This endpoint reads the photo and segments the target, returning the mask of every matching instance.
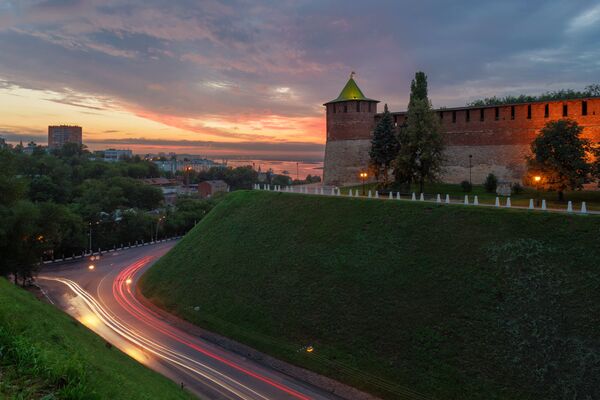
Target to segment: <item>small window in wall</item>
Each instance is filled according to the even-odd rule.
[[[483,109],[480,109],[480,121],[482,121],[483,123],[485,116],[485,109],[481,108]]]
[[[441,112],[440,110],[439,115],[440,120],[443,120],[443,115],[444,115],[442,110]]]
[[[568,116],[568,106],[567,104],[563,104],[562,112],[562,116],[564,117]]]
[[[332,104],[332,108],[334,115],[336,112],[336,104]]]
[[[372,103],[370,101],[368,104],[368,111],[371,112],[372,112],[372,108],[370,107],[372,107]]]
[[[581,114],[584,116],[588,115],[588,107],[587,101],[582,101],[582,110]]]
[[[456,123],[456,111],[452,111],[452,122],[455,123]]]
[[[466,122],[470,122],[470,110],[466,110]]]
[[[514,120],[515,118],[515,106],[513,106],[515,105],[511,106],[511,120]]]
[[[495,107],[495,120],[499,120],[500,111],[499,113],[499,107]]]
[[[345,104],[344,107],[344,113],[347,113],[348,109],[347,104]]]
[[[358,100],[356,103],[356,112],[360,112],[360,103]]]
[[[544,117],[547,118],[549,117],[549,104],[546,104],[544,108]]]
[[[530,103],[527,107],[527,119],[531,119],[532,117],[532,107]]]

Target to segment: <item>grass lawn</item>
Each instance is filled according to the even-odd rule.
[[[216,331],[283,359],[327,375],[388,399],[412,399],[411,390],[436,399],[577,399],[600,398],[600,216],[535,213],[520,210],[447,206],[425,203],[375,201],[359,198],[304,196],[285,193],[254,191],[230,193],[179,243],[141,278],[142,291],[150,300],[200,326]],[[309,345],[315,346],[312,354],[302,350]]]
[[[556,192],[539,192],[531,188],[525,188],[521,194],[511,194],[511,204],[517,206],[529,206],[529,200],[546,199],[548,208],[566,209],[569,200],[573,201],[573,206],[576,211],[580,209],[581,203],[584,200],[589,211],[600,211],[600,190],[596,191],[569,191],[565,192],[565,201],[560,202],[558,201]],[[474,185],[471,192],[464,192],[459,184],[435,183],[425,183],[424,193],[427,198],[432,198],[439,194],[442,196],[442,202],[446,194],[450,195],[451,199],[459,201],[463,200],[465,195],[469,195],[470,201],[473,202],[473,196],[477,195],[480,203],[487,204],[494,204],[497,194],[486,192],[483,185]],[[343,187],[340,192],[347,196],[349,189],[362,191],[362,185]],[[365,184],[365,190],[373,190],[373,195],[377,185],[374,183]],[[411,192],[414,191],[419,196],[419,185],[412,185]],[[505,198],[501,197],[502,204],[506,202]],[[405,197],[411,194],[402,192]]]
[[[0,278],[0,398],[23,399],[188,399],[195,398],[185,393],[174,383],[138,363],[115,348],[108,348],[101,338],[67,315],[51,306],[41,302],[29,293]]]

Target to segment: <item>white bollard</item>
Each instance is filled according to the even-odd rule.
[[[411,199],[412,201],[416,201],[416,196],[414,192],[412,192],[412,196]]]
[[[573,212],[572,201],[568,201],[567,209],[567,213],[568,212],[570,213]]]
[[[400,192],[398,190],[396,197],[397,200],[400,200],[401,198]]]
[[[349,189],[348,196],[351,197],[352,197],[352,189]]]
[[[474,196],[474,200],[473,204],[477,206],[478,204],[479,206],[478,197],[477,195],[476,195]]]
[[[582,202],[581,206],[581,210],[580,213],[582,214],[586,214],[587,212],[586,202]]]
[[[446,194],[445,201],[446,204],[450,204],[450,199],[449,194]]]
[[[375,192],[375,198],[379,198],[379,194],[377,190]]]
[[[495,207],[500,207],[500,203],[498,195],[495,200]]]
[[[391,199],[393,199],[393,194],[390,190],[388,198]]]
[[[546,200],[544,199],[542,199],[542,203],[541,208],[542,210],[546,210],[547,208],[546,204]]]
[[[359,197],[359,191],[357,188],[355,192],[355,197]]]
[[[529,209],[534,209],[534,203],[533,199],[530,199],[529,202]]]
[[[368,193],[368,198],[371,198],[372,197],[371,190],[369,190]]]
[[[507,197],[506,206],[508,208],[512,207],[511,206],[511,201],[510,197]]]
[[[464,201],[464,205],[469,205],[469,202],[468,195],[465,195]]]
[[[420,193],[420,198],[419,199],[420,201],[424,201],[424,194],[422,193]]]
[[[437,194],[436,201],[436,203],[441,203],[441,198],[440,194]]]

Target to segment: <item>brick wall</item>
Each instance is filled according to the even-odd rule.
[[[529,152],[530,144],[547,122],[567,117],[574,120],[584,127],[583,136],[600,143],[600,98],[531,103],[499,106],[440,109],[436,110],[441,119],[446,143],[444,181],[454,183],[467,179],[469,175],[469,155],[472,155],[472,178],[475,183],[483,182],[488,173],[493,172],[502,180],[519,181],[525,171],[525,157]],[[382,114],[375,114],[372,125],[354,122],[352,118],[345,122],[343,114],[331,115],[328,110],[328,143],[349,138],[370,139],[370,133]],[[348,177],[343,183],[355,183],[359,180],[347,169],[353,164],[364,165],[364,158],[337,160],[337,156],[327,156],[327,146],[326,153],[325,176]],[[394,123],[399,127],[405,123],[406,112],[393,113]],[[587,115],[583,115],[583,101],[587,102]],[[334,128],[334,135],[330,135],[330,118]],[[368,160],[369,145],[366,150]]]

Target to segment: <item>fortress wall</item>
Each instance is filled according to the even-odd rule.
[[[525,156],[530,153],[530,144],[549,121],[565,118],[562,111],[566,111],[566,117],[574,120],[584,127],[583,137],[600,143],[600,98],[561,101],[541,102],[499,106],[446,109],[435,110],[441,118],[444,135],[446,139],[446,152],[445,171],[442,178],[444,182],[456,183],[469,178],[469,155],[472,155],[472,181],[480,184],[491,171],[501,180],[519,182],[526,169]],[[382,114],[375,114],[371,125],[349,113],[331,115],[328,110],[328,138],[326,149],[324,176],[325,183],[338,185],[358,182],[358,172],[368,166],[371,131]],[[405,123],[406,112],[393,113],[394,122],[400,127]],[[587,101],[587,115],[583,115],[583,101]],[[548,105],[548,113],[546,117],[546,105]],[[358,138],[363,140],[345,140]]]
[[[370,139],[358,139],[354,140],[342,140],[328,141],[326,144],[324,166],[324,175],[323,180],[326,185],[332,185],[339,186],[357,183],[360,182],[359,173],[367,168],[369,164],[369,153],[371,145]]]

